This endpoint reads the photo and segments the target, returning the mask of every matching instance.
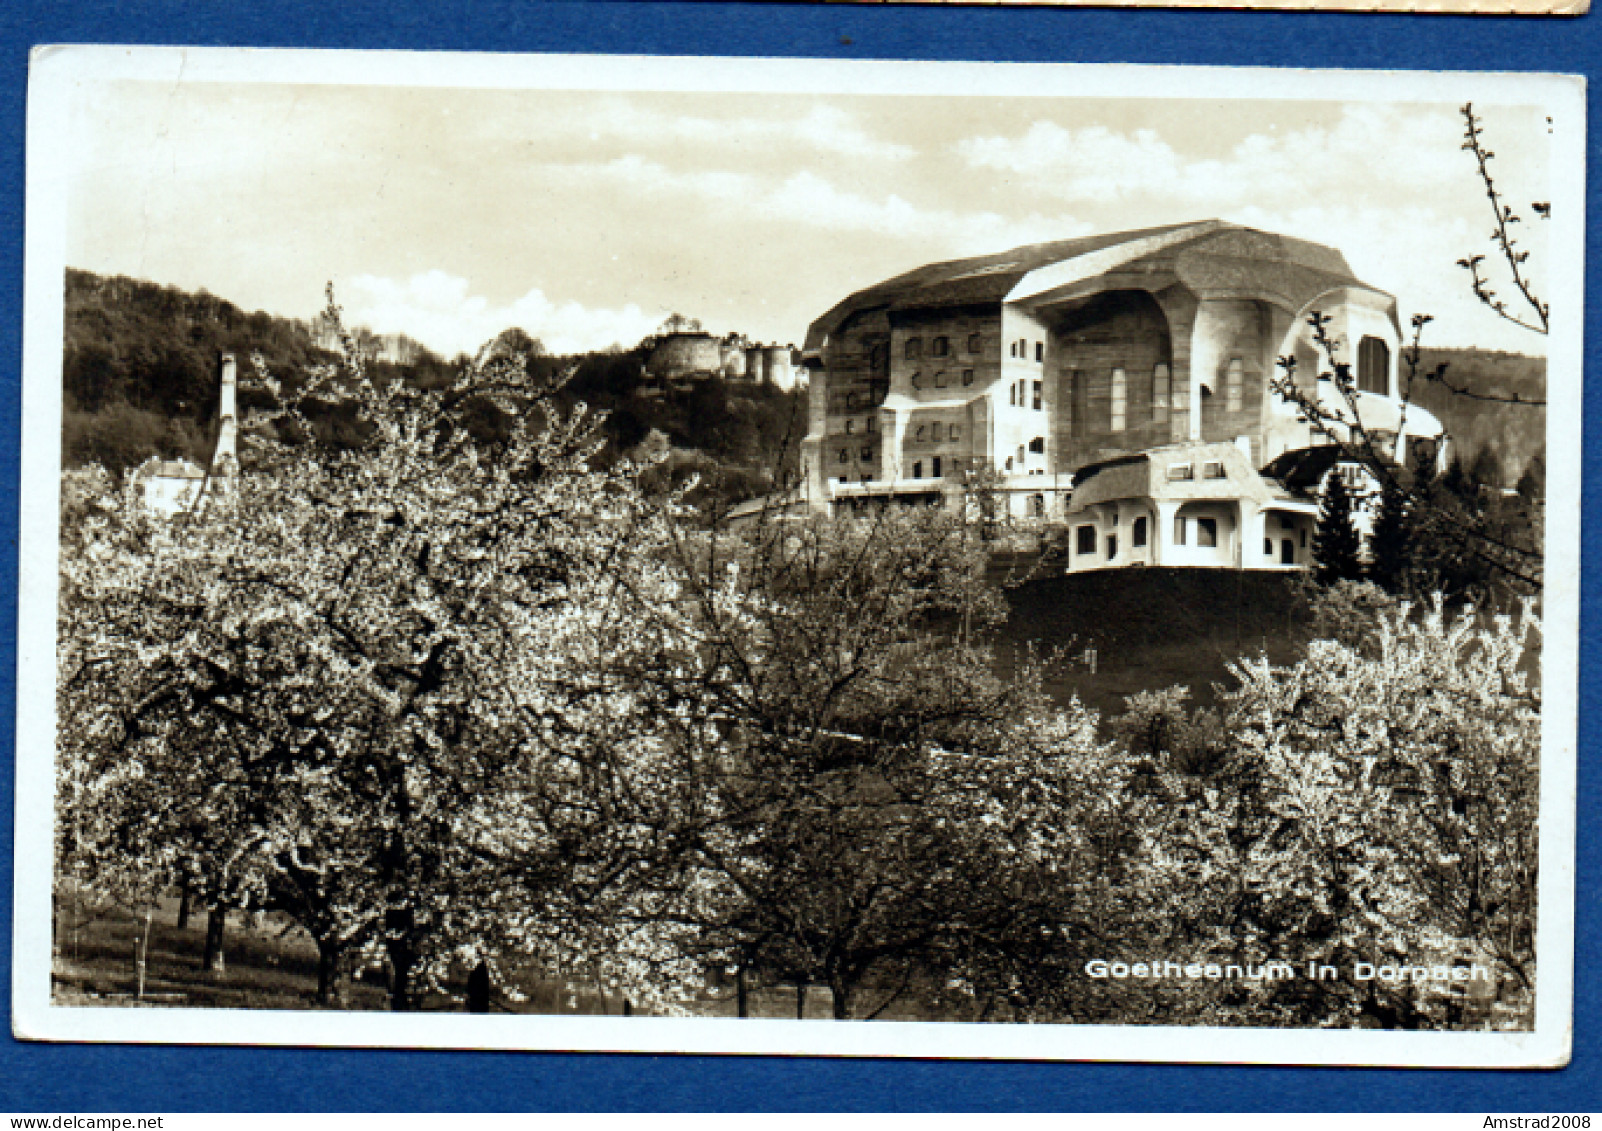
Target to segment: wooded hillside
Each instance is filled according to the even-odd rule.
[[[1454,392],[1442,384],[1420,380],[1413,383],[1412,400],[1441,419],[1452,439],[1451,455],[1481,483],[1512,488],[1538,457],[1544,466],[1546,407],[1505,403],[1515,396],[1524,401],[1544,401],[1546,396],[1546,362],[1544,358],[1472,349],[1422,349],[1419,370],[1425,374],[1446,363],[1445,379],[1454,388],[1504,400],[1483,400]]]
[[[208,464],[215,444],[219,353],[238,354],[243,376],[252,354],[260,354],[273,374],[293,384],[297,374],[334,356],[320,347],[313,322],[244,311],[226,299],[120,276],[111,278],[69,268],[65,282],[63,464],[69,468],[97,463],[118,474],[153,455]],[[776,475],[793,468],[805,419],[804,394],[769,386],[709,380],[655,397],[642,390],[643,351],[639,347],[567,357],[549,356],[523,332],[511,329],[501,337],[512,347],[530,352],[529,375],[540,383],[573,368],[560,399],[606,412],[607,458],[647,446],[670,454],[656,482],[697,474],[703,482],[696,495],[709,501],[733,501],[770,489]],[[408,364],[374,363],[375,376],[427,385],[446,380],[454,365],[422,349]],[[338,430],[342,424],[332,412],[316,424]],[[251,396],[241,393],[241,407],[249,407]]]

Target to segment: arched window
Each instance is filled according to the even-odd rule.
[[[1384,395],[1389,392],[1389,349],[1385,342],[1377,337],[1365,336],[1359,343],[1357,362],[1357,383],[1359,390]]]
[[[1225,388],[1226,411],[1230,413],[1238,413],[1242,407],[1244,367],[1240,358],[1230,359],[1226,373]]]
[[[937,336],[932,339],[931,346],[931,357],[946,357],[949,353],[949,339],[944,336]]]
[[[1157,423],[1167,422],[1169,418],[1171,387],[1171,374],[1168,364],[1158,364],[1153,371],[1153,378],[1151,399],[1152,413],[1152,420]]]
[[[906,340],[904,347],[904,359],[910,361],[920,360],[921,354],[921,339],[916,337],[911,337]]]
[[[1127,383],[1125,370],[1121,368],[1113,369],[1111,383],[1111,410],[1110,429],[1115,432],[1124,430],[1126,422]]]
[[[970,369],[963,369],[961,381],[963,386],[971,386],[974,380],[974,370]]]

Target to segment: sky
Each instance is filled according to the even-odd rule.
[[[246,309],[305,319],[318,311],[330,281],[351,324],[405,334],[450,357],[517,325],[558,353],[634,344],[674,312],[765,342],[801,343],[809,323],[848,293],[931,261],[1005,250],[1019,244],[1216,217],[1341,249],[1359,278],[1397,297],[1402,318],[1431,313],[1427,344],[1543,353],[1543,338],[1499,320],[1472,297],[1459,258],[1493,251],[1491,210],[1467,152],[1457,104],[1240,99],[613,92],[124,80],[87,85],[72,114],[76,162],[67,203],[67,264],[217,294]],[[1539,109],[1481,104],[1494,173],[1517,211],[1539,294],[1544,234],[1528,203],[1549,200],[1549,129]]]

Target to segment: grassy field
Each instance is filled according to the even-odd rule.
[[[230,915],[225,947],[225,970],[212,975],[201,971],[205,929],[205,914],[194,914],[185,928],[177,927],[177,899],[165,899],[150,918],[148,939],[144,914],[70,894],[57,907],[57,951],[52,978],[52,998],[58,1005],[143,1008],[184,1007],[297,1010],[316,1009],[317,951],[308,935],[278,914],[256,918],[237,913]],[[538,1015],[622,1015],[625,1006],[620,996],[603,994],[581,979],[559,980],[532,974],[516,978],[516,996],[498,992],[492,1000],[492,1012]],[[388,996],[380,971],[364,977],[342,979],[340,1009],[362,1011],[387,1010]],[[792,985],[755,987],[748,996],[748,1013],[755,1018],[795,1018],[797,993]],[[446,983],[445,991],[424,994],[419,1009],[431,1012],[465,1012],[465,970]],[[733,983],[711,991],[688,1006],[698,1016],[736,1017],[738,1013]],[[832,1017],[831,996],[825,987],[809,987],[803,1002],[807,1020]],[[144,986],[140,997],[138,960],[142,947],[146,955]],[[916,1016],[893,1007],[884,1014],[889,1019],[912,1019]]]
[[[91,906],[87,900],[71,895],[59,901],[56,924],[57,953],[53,973],[53,998],[58,1004],[109,1006],[316,1009],[317,951],[309,936],[282,916],[230,915],[225,943],[225,970],[217,975],[201,971],[205,929],[205,914],[195,914],[185,928],[177,928],[177,899],[164,900],[150,919],[143,998],[139,996],[138,958],[146,927],[145,916],[114,905]],[[537,1014],[620,1014],[624,1008],[620,998],[599,994],[586,983],[529,976],[517,985],[524,1001],[498,994],[491,1007],[497,1011]],[[341,980],[342,1008],[353,1010],[387,1010],[387,990],[380,972]],[[419,1004],[424,1011],[461,1011],[465,1009],[465,969],[440,992],[425,993]]]
[[[1233,684],[1227,664],[1242,657],[1265,653],[1276,662],[1289,662],[1308,638],[1306,608],[1301,596],[1302,575],[1205,569],[1145,568],[1034,578],[1005,590],[1011,614],[996,639],[1004,674],[1027,646],[1063,653],[1047,681],[1048,691],[1061,702],[1073,695],[1106,715],[1123,711],[1125,696],[1179,684],[1188,685],[1197,704],[1215,701],[1214,684]],[[1086,651],[1094,650],[1094,672]]]

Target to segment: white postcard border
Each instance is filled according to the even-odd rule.
[[[86,46],[38,47],[32,55],[28,106],[17,672],[17,769],[12,1028],[23,1039],[190,1044],[309,1045],[913,1057],[1492,1067],[1558,1066],[1568,1062],[1572,1033],[1582,423],[1581,400],[1583,310],[1567,296],[1584,296],[1585,96],[1583,77],[1505,73],[1323,71],[1256,68],[722,58],[714,69],[695,58]],[[1536,1027],[1529,1033],[1394,1032],[1390,1031],[639,1018],[64,1007],[50,1001],[55,639],[66,198],[71,169],[68,125],[73,98],[82,87],[119,79],[477,88],[1066,97],[1467,101],[1545,106],[1554,121],[1549,292],[1566,298],[1553,306],[1548,373],[1548,515],[1543,660],[1543,739]]]

